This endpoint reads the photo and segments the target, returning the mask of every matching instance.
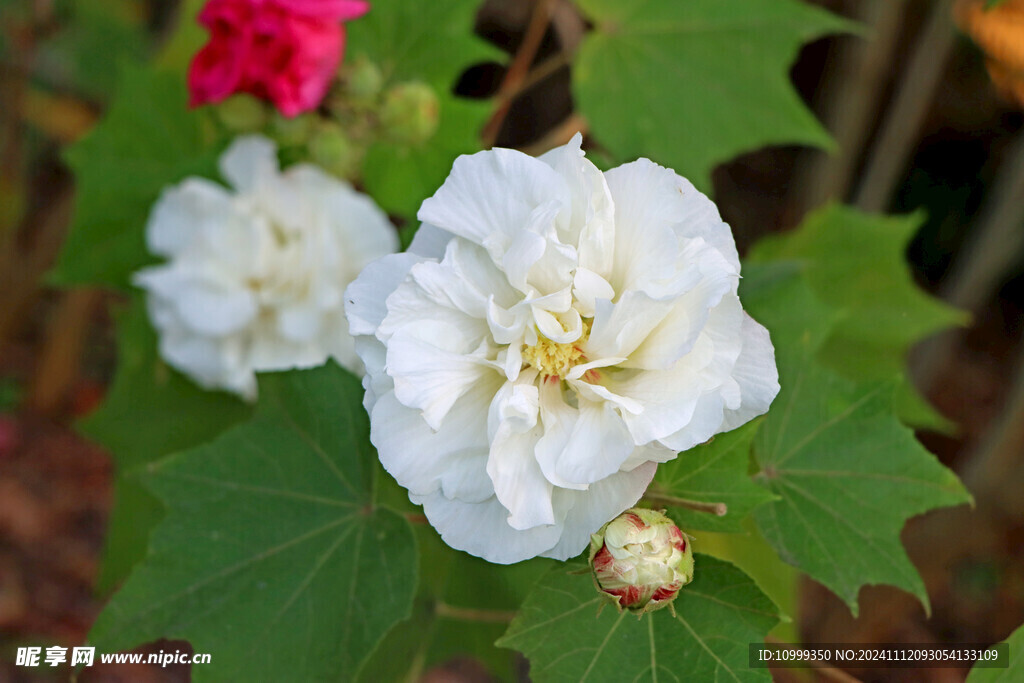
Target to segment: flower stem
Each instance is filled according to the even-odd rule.
[[[722,516],[726,515],[728,511],[727,504],[720,502],[704,502],[681,498],[655,493],[648,492],[644,495],[642,500],[653,504],[685,508],[700,512],[704,512]]]
[[[473,622],[490,623],[510,623],[516,615],[517,611],[495,610],[456,607],[441,601],[436,601],[434,610],[437,616]]]
[[[516,91],[526,79],[551,20],[555,4],[554,0],[536,0],[526,32],[501,85],[496,99],[498,106],[486,124],[481,134],[482,142],[485,149],[493,146],[501,130],[502,126],[511,107],[510,93]]]

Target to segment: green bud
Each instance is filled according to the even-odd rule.
[[[380,120],[384,136],[391,141],[408,144],[420,144],[430,139],[436,131],[439,123],[439,103],[437,95],[431,87],[421,82],[409,82],[396,85],[386,92],[380,115]]]
[[[266,125],[268,118],[268,110],[260,100],[248,94],[241,93],[233,95],[217,105],[216,110],[219,117],[227,128],[236,133],[245,133],[259,131]]]
[[[354,102],[363,104],[373,102],[380,94],[383,84],[383,75],[377,65],[364,57],[360,57],[346,65],[345,84],[345,89],[350,99]]]
[[[313,115],[305,114],[290,118],[284,116],[275,111],[272,121],[272,134],[280,146],[304,145],[309,139],[314,129],[316,119]]]
[[[324,122],[317,128],[310,141],[308,148],[313,161],[335,175],[346,178],[352,178],[357,174],[361,155],[359,149],[354,145],[340,125],[329,122]]]
[[[669,606],[675,600],[681,587],[692,581],[694,573],[694,560],[688,539],[663,512],[640,508],[632,508],[607,524],[591,537],[589,558],[597,588],[621,609],[625,608],[642,614]]]

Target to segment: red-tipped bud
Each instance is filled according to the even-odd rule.
[[[619,607],[641,612],[653,611],[671,605],[681,588],[693,579],[694,562],[689,541],[674,523],[662,512],[634,507],[623,513],[591,537],[590,560],[597,587]]]

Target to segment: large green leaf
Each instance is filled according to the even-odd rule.
[[[417,530],[420,550],[421,582],[413,617],[390,631],[360,673],[360,680],[369,683],[418,680],[425,669],[457,657],[472,657],[484,663],[493,674],[504,680],[516,680],[516,658],[512,651],[497,648],[494,643],[504,632],[529,590],[555,562],[538,558],[512,565],[495,565],[448,547],[431,527],[422,524]]]
[[[775,499],[773,495],[753,482],[748,475],[751,446],[761,422],[752,422],[738,429],[716,436],[712,441],[682,453],[674,460],[659,466],[654,482],[645,495],[656,504],[669,506],[672,517],[680,527],[687,531],[697,530],[740,533],[744,531],[742,521],[755,507]],[[671,504],[677,498],[708,503],[725,503],[729,512],[723,517]]]
[[[403,0],[375,0],[368,15],[347,24],[346,60],[366,56],[378,65],[389,82],[419,80],[447,91],[451,89],[463,69],[476,62],[485,60],[501,53],[473,33],[475,15],[480,3],[476,0],[434,0],[426,11]]]
[[[746,575],[729,563],[704,555],[697,555],[694,581],[682,589],[674,604],[675,615],[668,608],[639,618],[627,611],[620,613],[597,594],[591,578],[578,563],[553,569],[532,591],[521,612],[497,644],[524,652],[530,660],[530,678],[535,681],[607,681],[611,682],[648,680],[739,681],[771,681],[768,670],[748,667],[748,644],[760,642],[779,619],[774,605]]]
[[[154,532],[149,554],[98,618],[89,639],[102,650],[113,651],[160,637],[188,639],[198,652],[212,652],[212,663],[192,670],[196,680],[318,680],[350,677],[387,630],[410,613],[417,575],[416,540],[405,518],[371,503],[374,451],[368,441],[368,422],[361,405],[362,390],[357,379],[335,365],[261,377],[260,400],[254,417],[210,443],[151,464],[146,482],[167,507],[167,516]]]
[[[150,209],[164,187],[191,175],[215,176],[216,150],[208,148],[203,142],[200,113],[188,111],[185,84],[181,77],[136,67],[126,67],[122,73],[117,94],[107,115],[95,130],[69,150],[67,157],[76,177],[77,203],[73,223],[50,279],[58,285],[100,284],[127,289],[131,274],[142,266],[155,261],[145,247],[145,226]]]
[[[37,71],[45,78],[53,78],[66,87],[69,85],[82,94],[99,101],[105,101],[115,89],[118,68],[124,63],[141,60],[146,52],[145,11],[135,0],[68,0],[58,5],[66,15],[59,18],[59,31],[41,45],[36,57]]]
[[[827,33],[851,29],[851,24],[804,2],[787,0],[579,0],[580,7],[596,26],[583,42],[574,72],[574,92],[580,111],[587,118],[597,139],[622,161],[644,155],[673,168],[705,191],[709,189],[711,168],[740,154],[770,144],[797,143],[828,147],[830,137],[799,98],[789,81],[788,70],[802,44]]]
[[[924,585],[902,547],[899,536],[906,519],[930,509],[967,502],[969,496],[957,478],[921,446],[893,414],[892,397],[897,384],[894,380],[859,383],[840,377],[814,360],[832,327],[823,314],[813,312],[817,304],[801,277],[795,275],[769,283],[744,301],[754,316],[771,330],[779,367],[781,390],[755,439],[754,452],[761,470],[756,479],[782,499],[757,508],[753,513],[763,534],[784,559],[835,591],[856,614],[858,589],[865,584],[887,583],[909,590],[928,605]]]
[[[873,380],[889,378],[903,370],[906,352],[913,343],[942,328],[967,322],[967,315],[928,295],[915,284],[905,258],[906,247],[921,224],[920,215],[894,217],[865,214],[848,207],[830,205],[810,215],[797,230],[760,241],[750,255],[751,261],[788,260],[801,262],[805,279],[817,297],[843,316],[818,353],[822,363],[853,380]]]
[[[149,324],[142,298],[136,298],[130,307],[117,316],[118,370],[102,407],[78,425],[83,433],[109,450],[116,464],[115,503],[111,516],[99,582],[100,590],[106,592],[122,581],[135,563],[145,555],[149,532],[159,519],[161,507],[139,482],[137,475],[149,464],[170,453],[200,445],[249,415],[251,408],[230,394],[204,390],[162,362],[157,353],[157,339]]]
[[[501,56],[500,52],[473,34],[473,24],[479,0],[442,0],[431,3],[429,11],[414,11],[408,3],[401,0],[374,1],[370,14],[349,24],[347,60],[365,56],[381,67],[387,85],[407,81],[421,81],[433,87],[439,99],[439,121],[437,133],[423,145],[408,145],[380,142],[370,147],[364,167],[364,182],[368,191],[382,207],[393,213],[413,218],[421,202],[438,188],[447,175],[455,158],[460,154],[479,150],[479,132],[490,110],[489,104],[458,98],[453,95],[453,88],[462,71],[472,64]]]
[[[1009,662],[1007,668],[973,667],[966,679],[966,683],[1012,683],[1021,681],[1024,677],[1024,627],[1019,627],[1006,639],[1009,649]]]

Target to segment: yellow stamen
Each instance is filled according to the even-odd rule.
[[[581,348],[589,336],[590,324],[584,321],[581,337],[573,342],[565,343],[556,343],[540,334],[537,344],[524,347],[522,354],[523,361],[538,370],[542,377],[555,377],[564,378],[572,367],[585,357]]]

